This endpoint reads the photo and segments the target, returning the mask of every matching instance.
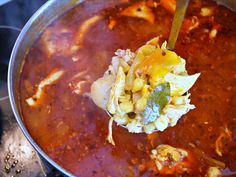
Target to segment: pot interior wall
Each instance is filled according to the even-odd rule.
[[[24,63],[24,58],[28,51],[28,50],[44,29],[57,18],[64,13],[74,7],[78,4],[84,0],[61,0],[59,1],[55,0],[51,0],[44,4],[30,19],[26,24],[18,37],[12,52],[9,66],[8,71],[8,88],[9,96],[12,108],[17,121],[21,128],[23,132],[30,142],[43,158],[45,158],[50,163],[58,169],[64,173],[71,176],[70,173],[63,169],[48,157],[37,145],[31,137],[25,127],[21,118],[20,108],[19,103],[19,95],[18,91],[19,87],[19,81],[21,73]]]

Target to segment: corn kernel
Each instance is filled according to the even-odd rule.
[[[155,125],[152,123],[150,123],[144,126],[144,132],[148,134],[151,134],[155,129]]]
[[[129,118],[127,114],[121,115],[117,115],[116,113],[113,117],[114,121],[119,125],[126,125],[128,122]]]
[[[145,109],[147,103],[147,99],[142,97],[142,98],[137,101],[135,105],[136,111],[141,112],[143,112]]]
[[[144,85],[141,92],[142,93],[142,97],[147,98],[149,97],[150,93],[148,89],[149,89],[149,86],[148,85]]]
[[[185,103],[185,101],[183,97],[179,97],[175,96],[176,97],[172,97],[172,103],[176,105],[186,104]]]
[[[152,78],[150,78],[149,81],[152,88],[156,88],[156,86],[162,83],[165,83],[166,82],[164,78],[158,78],[155,80]]]
[[[119,104],[121,111],[124,111],[126,113],[133,112],[133,103],[131,102],[123,102]]]
[[[120,59],[119,62],[122,67],[124,71],[124,72],[128,72],[130,68],[130,66],[122,59]]]
[[[119,101],[122,102],[129,102],[131,97],[131,95],[127,94],[125,95],[123,95],[119,97]]]
[[[132,93],[133,91],[133,93],[141,90],[145,83],[145,81],[144,80],[140,78],[136,78],[133,83]]]
[[[142,125],[140,121],[136,120],[131,120],[126,126],[129,132],[134,133],[141,133],[142,131]]]

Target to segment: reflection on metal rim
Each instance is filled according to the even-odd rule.
[[[1,0],[0,5],[0,6],[5,4],[13,0]]]
[[[215,1],[219,4],[224,6],[235,12],[236,12],[236,1],[234,0],[213,0]]]

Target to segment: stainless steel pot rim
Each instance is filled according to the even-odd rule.
[[[53,166],[67,176],[75,176],[63,168],[58,164],[51,159],[37,144],[33,139],[25,127],[18,110],[14,96],[13,89],[13,74],[14,66],[16,58],[17,51],[23,38],[25,37],[25,34],[29,29],[40,14],[53,3],[53,0],[48,0],[44,5],[40,7],[28,21],[22,30],[17,39],[14,46],[11,54],[10,59],[8,70],[8,91],[11,107],[18,124],[20,127],[25,136],[31,144],[42,157]]]
[[[26,32],[29,30],[33,23],[43,11],[53,4],[54,2],[58,0],[48,0],[44,5],[40,7],[28,21],[22,30],[17,39],[13,48],[10,59],[8,70],[8,93],[12,110],[17,121],[17,122],[25,136],[31,144],[42,157],[53,166],[67,176],[74,176],[73,174],[63,168],[58,164],[51,159],[37,144],[33,139],[27,130],[22,121],[21,117],[17,108],[16,102],[14,97],[13,88],[13,74],[16,57],[17,52],[19,47],[20,47],[21,42],[25,36]],[[236,11],[236,3],[235,3],[227,4],[228,1],[224,0],[214,0],[221,4],[231,8],[231,10]],[[85,0],[77,0],[78,3],[83,1]],[[75,0],[70,0],[73,1],[77,1]]]

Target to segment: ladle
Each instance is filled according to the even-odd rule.
[[[182,23],[184,19],[185,13],[188,6],[189,0],[177,0],[176,4],[176,8],[172,24],[170,33],[168,42],[168,46],[167,46],[169,50],[174,50],[175,44],[178,37],[179,32],[182,25]],[[106,109],[107,114],[112,118],[112,116]],[[123,127],[123,128],[127,128],[127,127],[123,125],[119,125]]]
[[[173,20],[169,37],[168,42],[168,46],[167,46],[169,50],[174,50],[175,44],[178,37],[179,32],[182,25],[182,23],[184,19],[185,13],[188,6],[189,0],[177,0],[176,4],[176,8]]]

